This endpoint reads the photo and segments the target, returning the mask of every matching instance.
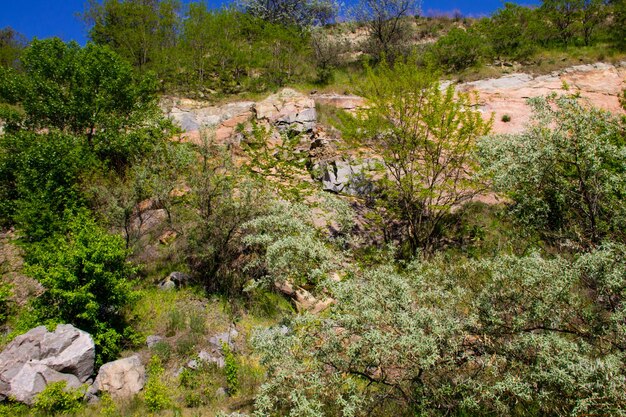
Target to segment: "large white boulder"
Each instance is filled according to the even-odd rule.
[[[22,335],[15,338],[0,354],[0,400],[9,397],[28,404],[32,404],[36,396],[50,383],[64,380],[69,388],[77,388],[88,380],[94,371],[95,353],[95,346],[92,337],[87,333],[68,324],[59,325],[52,333],[44,326],[39,326]]]

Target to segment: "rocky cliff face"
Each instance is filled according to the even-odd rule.
[[[526,100],[532,97],[545,96],[552,93],[563,94],[567,93],[572,94],[577,93],[594,106],[613,112],[622,112],[618,97],[621,91],[626,88],[626,61],[617,66],[601,63],[571,67],[565,70],[547,75],[534,77],[523,73],[513,74],[499,78],[482,80],[458,85],[458,89],[462,91],[474,91],[479,94],[480,108],[487,118],[493,113],[495,117],[493,129],[495,133],[517,133],[522,132],[529,121],[530,113]],[[509,116],[510,122],[502,121],[505,115]]]
[[[626,87],[626,61],[618,65],[601,63],[577,66],[547,75],[535,76],[523,73],[512,74],[503,77],[458,84],[457,89],[461,91],[473,91],[479,94],[479,106],[487,118],[495,114],[494,132],[499,133],[516,133],[521,131],[528,122],[530,113],[526,102],[528,98],[551,94],[578,93],[592,105],[614,112],[621,112],[618,96]],[[206,106],[201,102],[190,100],[175,100],[164,104],[164,110],[168,116],[180,124],[185,132],[183,138],[196,143],[200,138],[199,130],[206,129],[214,131],[217,142],[236,141],[236,128],[238,124],[253,120],[271,125],[283,130],[290,129],[300,132],[312,131],[316,125],[315,104],[329,105],[349,111],[357,109],[364,104],[363,98],[352,95],[330,94],[316,94],[306,95],[291,89],[285,89],[259,102],[246,101],[229,103],[221,106]],[[501,119],[507,114],[511,120],[506,122]]]
[[[333,145],[333,140],[323,127],[317,124],[316,104],[328,105],[348,111],[356,111],[366,103],[360,96],[335,94],[304,94],[287,88],[258,102],[245,101],[229,103],[221,106],[207,106],[200,102],[189,100],[177,100],[164,105],[164,111],[186,131],[179,139],[201,145],[205,135],[222,144],[239,144],[242,138],[237,129],[238,125],[248,125],[253,122],[274,131],[268,141],[275,143],[281,142],[280,134],[286,132],[305,133],[303,142],[309,154],[312,177],[322,183],[325,190],[334,192],[353,194],[363,185],[355,181],[368,166],[350,160],[349,155],[339,155]],[[601,63],[577,66],[547,75],[533,76],[522,72],[497,78],[457,84],[457,91],[478,93],[478,107],[487,119],[494,116],[493,133],[518,133],[524,130],[531,118],[527,99],[552,94],[578,94],[592,105],[613,112],[622,112],[619,101],[619,95],[626,87],[626,61],[618,65]],[[307,137],[311,140],[307,146]]]

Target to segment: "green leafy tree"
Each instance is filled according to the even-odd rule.
[[[612,20],[610,26],[610,33],[617,47],[622,50],[626,50],[626,2],[619,0],[611,0],[609,3],[611,7]]]
[[[508,194],[514,202],[514,211],[525,224],[554,239],[571,239],[586,247],[595,245],[607,238],[623,240],[626,227],[626,213],[623,202],[626,195],[626,148],[619,119],[607,112],[586,105],[576,98],[567,96],[530,99],[534,119],[527,131],[521,134],[490,137],[480,142],[481,163],[487,173],[492,176],[495,189]]]
[[[453,85],[443,90],[433,75],[418,71],[409,63],[396,63],[393,69],[383,64],[376,71],[369,70],[361,92],[368,100],[368,106],[355,118],[345,118],[344,133],[360,147],[365,146],[381,158],[384,166],[381,180],[376,181],[381,195],[378,201],[388,220],[390,215],[403,223],[410,250],[414,254],[419,248],[428,251],[434,249],[452,209],[472,199],[482,187],[472,176],[478,164],[473,155],[476,139],[490,130],[490,122],[483,120],[480,113],[472,109],[473,101],[470,95],[455,92]]]
[[[491,51],[496,57],[501,58],[509,57],[515,59],[522,59],[527,57],[532,54],[537,45],[535,29],[538,18],[536,12],[530,8],[511,3],[505,3],[504,7],[496,11],[491,18],[488,18],[481,21],[479,30],[485,34],[490,44]]]
[[[296,26],[270,22],[235,10],[209,10],[205,4],[190,4],[182,29],[179,50],[184,65],[177,77],[190,88],[200,88],[207,92],[211,91],[228,94],[244,91],[263,91],[272,86],[281,86],[286,83],[307,78],[312,71],[308,41],[309,35]]]
[[[171,127],[160,114],[157,106],[155,80],[150,77],[136,77],[131,66],[109,48],[90,44],[83,48],[75,43],[67,44],[56,38],[45,40],[34,40],[22,55],[23,75],[10,70],[0,73],[0,95],[8,102],[21,105],[25,112],[24,126],[33,130],[45,129],[58,129],[85,139],[92,149],[117,167],[122,167],[165,135]]]
[[[97,359],[100,364],[117,357],[130,332],[124,318],[124,309],[134,300],[136,295],[132,289],[132,280],[135,270],[126,260],[127,254],[123,239],[119,236],[109,234],[101,228],[86,214],[79,214],[69,222],[66,234],[59,234],[29,249],[27,272],[43,285],[45,292],[35,300],[33,305],[37,319],[44,323],[70,323],[92,335],[97,346]]]
[[[151,68],[161,73],[169,69],[172,49],[176,45],[180,22],[181,4],[179,0],[106,0],[102,2],[91,0],[88,4],[87,9],[83,15],[83,19],[91,26],[89,33],[91,40],[102,45],[108,45],[142,71]]]
[[[557,39],[566,45],[570,43],[577,33],[580,20],[581,7],[585,0],[542,0],[541,11],[551,25],[556,34]]]
[[[428,52],[434,61],[436,65],[448,72],[458,72],[478,64],[487,53],[485,41],[480,32],[472,28],[466,29],[456,28],[452,28],[446,35],[439,38],[435,44],[430,48]]]
[[[604,22],[608,14],[608,8],[604,0],[582,0],[580,15],[580,25],[583,38],[584,44],[588,46],[592,44],[593,38],[598,26]]]
[[[66,217],[85,205],[80,186],[82,174],[97,164],[78,138],[57,132],[46,134],[40,134],[24,131],[0,136],[0,221],[5,224],[13,224],[17,225],[26,241],[39,241],[64,228]]]

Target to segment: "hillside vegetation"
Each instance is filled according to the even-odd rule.
[[[217,11],[198,1],[186,5],[174,0],[106,0],[88,2],[82,16],[90,28],[86,46],[56,38],[27,40],[8,27],[0,31],[0,343],[0,416],[57,415],[88,416],[513,416],[626,415],[626,90],[620,94],[621,111],[613,113],[594,107],[568,85],[548,96],[528,98],[530,120],[520,133],[493,134],[494,116],[480,111],[481,98],[448,80],[469,80],[516,71],[544,73],[579,62],[618,61],[626,57],[626,7],[624,2],[545,0],[536,8],[507,3],[490,17],[422,16],[412,0],[362,0],[348,11],[327,0],[247,0]],[[361,104],[341,107],[314,101],[317,96],[356,100]],[[70,345],[72,355],[39,358],[22,363],[20,358],[60,353]],[[183,104],[197,108],[197,120],[185,113]]]

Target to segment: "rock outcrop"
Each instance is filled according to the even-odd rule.
[[[479,94],[480,104],[480,109],[488,118],[493,112],[495,116],[493,129],[495,133],[518,133],[523,131],[529,123],[531,114],[527,102],[528,98],[548,95],[552,93],[563,94],[568,94],[578,93],[584,99],[594,106],[610,111],[618,113],[622,112],[619,101],[619,94],[626,86],[626,63],[616,66],[604,63],[599,63],[591,65],[580,65],[547,75],[535,76],[523,73],[511,74],[499,78],[482,80],[461,84],[457,88],[461,91],[474,91]]]
[[[32,404],[36,396],[51,382],[66,381],[68,388],[77,388],[87,381],[93,372],[95,360],[95,346],[92,337],[87,333],[68,324],[57,325],[54,332],[48,331],[45,326],[40,326],[14,339],[0,355],[0,399],[9,398],[28,404]]]
[[[121,399],[127,399],[131,398],[143,389],[146,379],[146,371],[138,356],[136,355],[127,358],[121,359],[105,364],[101,367],[92,387],[90,389],[90,393],[95,394],[99,392],[105,392],[110,394],[112,398]]]
[[[255,120],[259,123],[274,127],[281,131],[310,132],[315,126],[317,118],[314,100],[292,89],[286,88],[257,103],[248,101],[230,103],[220,106],[202,106],[202,103],[188,100],[181,100],[165,111],[166,115],[179,124],[185,132],[182,136],[182,140],[201,145],[205,139],[202,135],[203,130],[212,131],[216,142],[228,144],[239,143],[241,137],[235,133],[238,125]]]
[[[274,126],[281,130],[289,130],[297,132],[305,132],[312,131],[315,126],[317,119],[314,100],[292,89],[286,88],[278,93],[270,96],[264,100],[256,104],[255,111],[257,120],[264,120],[268,121],[270,125]]]

